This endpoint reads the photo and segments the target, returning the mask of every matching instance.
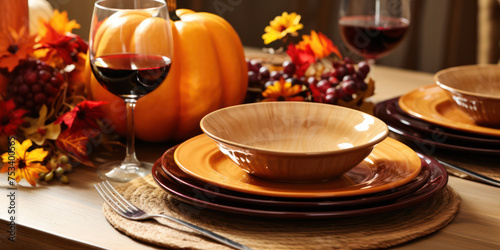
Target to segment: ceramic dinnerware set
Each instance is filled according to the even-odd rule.
[[[388,212],[412,206],[432,197],[446,186],[448,178],[446,171],[437,161],[417,153],[403,143],[388,137],[388,127],[382,120],[362,112],[334,105],[303,102],[271,102],[238,105],[214,111],[203,118],[200,124],[204,134],[192,138],[166,151],[153,167],[153,176],[158,185],[174,197],[199,209],[209,209],[232,213],[264,217],[283,218],[339,218]]]

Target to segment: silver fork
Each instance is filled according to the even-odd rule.
[[[167,215],[159,214],[148,214],[135,206],[128,201],[115,190],[108,181],[103,181],[105,182],[94,184],[95,188],[107,204],[116,212],[122,216],[128,219],[133,220],[143,220],[150,219],[155,217],[159,217],[167,219],[175,222],[185,226],[194,230],[210,238],[236,249],[251,250],[249,247],[243,245],[226,238],[220,235],[197,226],[187,222]]]

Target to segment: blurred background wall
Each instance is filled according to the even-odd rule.
[[[498,40],[499,26],[492,24],[498,21],[498,0],[412,0],[412,17],[410,29],[403,43],[390,55],[377,61],[377,64],[409,69],[431,72],[435,72],[441,69],[457,65],[474,64],[480,60],[494,62],[498,61]],[[311,29],[324,33],[330,37],[336,45],[342,49],[344,54],[356,58],[345,49],[340,38],[337,25],[339,0],[188,0],[177,0],[178,8],[188,8],[198,11],[205,11],[217,14],[223,17],[232,24],[238,33],[244,45],[256,47],[264,47],[261,37],[265,27],[275,16],[280,15],[283,11],[296,12],[302,16],[301,21],[305,27],[298,33],[307,35]],[[74,32],[87,39],[94,0],[48,0],[55,8],[68,11],[70,19],[76,19],[82,26],[81,30]],[[488,40],[487,46],[479,46]],[[480,29],[484,26],[489,28]]]

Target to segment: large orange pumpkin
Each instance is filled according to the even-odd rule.
[[[181,20],[171,23],[174,46],[174,52],[171,70],[165,81],[154,91],[139,99],[134,113],[136,138],[154,142],[170,140],[181,140],[186,139],[200,132],[199,123],[202,117],[210,112],[220,108],[241,103],[245,96],[247,85],[247,69],[242,44],[237,34],[228,22],[220,17],[209,13],[199,13],[185,9],[175,11]],[[91,99],[109,101],[102,109],[111,121],[115,130],[124,136],[126,128],[125,104],[119,97],[115,96],[103,88],[97,81],[89,70],[86,71],[90,78],[88,89]],[[142,33],[148,35],[154,49],[162,49],[161,41],[155,41],[155,34],[153,25],[140,25],[146,18],[139,13],[118,17],[127,19],[129,35],[132,42],[134,34]],[[119,29],[113,25],[122,25],[116,19],[112,22],[104,22],[98,30],[97,35],[104,39],[106,35],[111,41],[103,45],[97,49],[111,53],[113,49],[112,36]]]

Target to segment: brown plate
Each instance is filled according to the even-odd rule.
[[[419,88],[400,97],[399,102],[400,108],[409,114],[429,122],[442,126],[472,133],[494,136],[500,136],[500,129],[485,127],[475,124],[471,117],[457,107],[444,91],[438,86],[433,84]]]
[[[377,145],[368,157],[362,162],[342,176],[328,181],[305,183],[287,183],[270,181],[253,176],[247,173],[225,156],[211,139],[205,135],[200,135],[181,143],[174,153],[174,158],[178,166],[187,174],[198,180],[231,190],[250,194],[276,197],[299,198],[313,198],[344,197],[377,193],[401,186],[408,183],[417,176],[421,168],[421,163],[417,154],[409,147],[391,138],[386,139]]]
[[[397,135],[397,139],[404,140],[404,142],[409,142],[424,153],[431,154],[436,150],[443,150],[457,152],[457,151],[471,153],[487,155],[500,155],[500,140],[492,138],[484,138],[468,136],[468,135],[457,134],[458,131],[452,132],[439,128],[432,130],[427,129],[422,123],[430,124],[422,120],[417,120],[409,116],[405,117],[401,114],[397,114],[397,99],[393,99],[377,104],[374,109],[374,114],[385,122],[392,133]]]
[[[368,206],[394,200],[417,190],[425,184],[429,178],[430,174],[430,169],[426,162],[422,159],[422,168],[419,174],[409,183],[400,187],[374,194],[361,196],[332,198],[326,199],[299,199],[262,196],[254,195],[228,190],[212,184],[200,182],[183,172],[175,163],[173,156],[176,146],[166,151],[159,161],[161,169],[174,181],[179,184],[179,187],[186,193],[192,196],[197,195],[211,202],[215,202],[220,200],[262,206],[292,208],[320,208],[357,207]]]
[[[422,156],[422,157],[428,165],[430,170],[430,178],[419,190],[389,203],[367,208],[353,209],[335,209],[329,208],[312,211],[306,211],[298,209],[293,211],[288,210],[284,210],[280,208],[274,209],[267,207],[263,207],[253,204],[243,204],[238,202],[224,201],[211,201],[195,194],[190,194],[185,191],[182,186],[173,180],[163,171],[159,159],[152,169],[154,181],[163,189],[177,199],[195,206],[201,209],[208,209],[232,213],[262,217],[283,218],[310,219],[340,218],[389,212],[418,204],[432,197],[440,191],[446,186],[448,180],[448,176],[446,171],[442,165],[428,157]]]

